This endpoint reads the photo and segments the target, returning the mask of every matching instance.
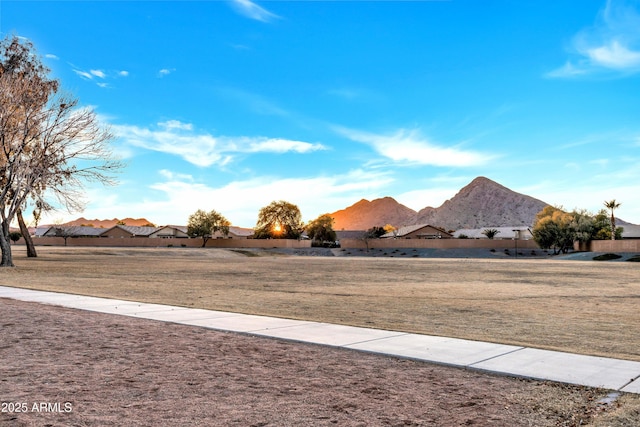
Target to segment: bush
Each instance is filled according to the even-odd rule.
[[[640,255],[636,255],[632,257],[628,259],[627,260],[627,261],[632,262],[640,262]]]
[[[593,257],[593,260],[600,261],[604,261],[617,259],[622,258],[622,256],[617,254],[611,253],[607,253],[605,254],[604,254]]]

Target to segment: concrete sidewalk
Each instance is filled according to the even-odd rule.
[[[640,394],[640,362],[581,355],[500,344],[331,324],[180,307],[32,290],[0,286],[0,298],[10,298],[97,312],[129,316],[254,335],[344,348],[429,362],[506,375],[595,387]]]

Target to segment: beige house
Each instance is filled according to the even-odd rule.
[[[494,240],[512,240],[516,239],[521,240],[529,240],[533,238],[529,228],[524,226],[510,226],[506,227],[489,227],[474,229],[458,229],[454,234],[454,238],[460,238],[477,239],[487,239],[487,236],[484,234],[485,230],[492,229],[497,230],[497,234],[494,236]]]
[[[188,238],[187,230],[187,226],[183,226],[167,225],[159,228],[147,237],[154,238]]]
[[[393,232],[385,234],[380,238],[386,239],[391,238],[414,239],[449,239],[454,236],[443,229],[427,224],[418,224],[420,225],[405,226]]]
[[[252,237],[254,233],[254,230],[249,228],[245,228],[234,226],[230,226],[228,234],[224,235],[223,233],[219,232],[214,233],[212,237],[214,239],[247,239]]]
[[[108,229],[101,234],[100,237],[115,238],[149,237],[153,233],[159,229],[156,227],[131,226],[123,225],[117,225],[109,229]]]
[[[35,236],[37,237],[99,237],[107,230],[98,228],[83,226],[51,226],[40,234]]]

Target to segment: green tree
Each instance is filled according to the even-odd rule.
[[[275,201],[268,205],[260,209],[255,229],[255,238],[264,239],[270,238],[279,239],[298,239],[301,235],[304,228],[302,221],[302,215],[297,205],[281,200]]]
[[[322,244],[326,242],[336,242],[336,234],[333,228],[334,217],[333,219],[330,214],[324,214],[313,220],[308,223],[305,229],[308,235],[314,242]]]
[[[378,239],[382,236],[387,233],[384,227],[375,226],[363,232],[362,233],[360,239],[365,243],[367,252],[369,252],[369,244],[370,240],[374,239]]]
[[[613,199],[610,201],[605,201],[604,204],[606,208],[610,210],[611,215],[610,219],[611,225],[612,234],[611,232],[611,240],[615,240],[616,236],[615,229],[616,231],[616,225],[615,221],[614,210],[620,207],[621,203],[615,201],[617,200]]]
[[[486,229],[481,233],[484,235],[489,239],[493,240],[494,239],[496,235],[500,233],[500,231],[494,228],[489,228],[491,229]]]
[[[202,247],[205,247],[207,242],[216,232],[221,232],[224,236],[228,235],[230,223],[224,216],[214,210],[208,212],[199,209],[188,218],[187,233],[190,237],[201,237],[203,240]]]
[[[12,232],[11,231],[9,236],[11,241],[15,244],[22,236],[21,232],[15,231]]]
[[[56,237],[62,237],[64,240],[64,246],[68,246],[67,245],[68,238],[76,236],[75,227],[69,226],[59,225],[53,228],[55,238]]]
[[[608,213],[605,209],[601,209],[593,218],[593,222],[594,228],[592,236],[593,240],[611,240],[611,221]],[[621,239],[622,237],[623,227],[616,227],[615,232],[615,239]]]
[[[387,232],[384,227],[378,226],[374,226],[366,231],[366,234],[371,238],[376,239],[374,238],[379,238],[384,235],[388,233]]]
[[[585,210],[575,210],[571,213],[572,219],[570,225],[572,231],[574,240],[584,242],[592,240],[596,230],[594,216],[589,213]]]
[[[532,232],[534,239],[539,246],[544,249],[554,249],[554,254],[565,253],[573,246],[573,244],[576,239],[574,220],[574,216],[564,211],[560,208],[551,206],[547,206],[537,214]]]

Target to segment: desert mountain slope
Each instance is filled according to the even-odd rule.
[[[399,203],[391,197],[386,197],[370,201],[363,199],[353,205],[338,211],[331,214],[335,221],[334,226],[334,230],[363,230],[368,229],[374,226],[382,226],[386,224],[391,224],[395,226],[412,224],[416,215],[415,211]]]
[[[416,217],[416,224],[427,223],[449,229],[513,226],[531,226],[537,213],[545,207],[547,203],[529,196],[515,192],[485,177],[478,177],[458,192],[452,199],[448,200],[436,209],[426,208],[419,211]]]
[[[98,220],[100,219],[86,219],[83,217],[78,218],[78,219],[68,222],[62,225],[69,226],[92,226],[96,228],[110,228],[116,225],[120,221],[124,222],[127,226],[145,226],[152,223],[144,218],[132,219],[134,218],[127,218],[120,220],[116,218],[112,219]]]
[[[418,224],[429,224],[451,230],[466,228],[498,227],[503,226],[531,226],[537,213],[545,207],[547,203],[523,194],[515,192],[485,177],[478,177],[462,189],[452,198],[437,208],[427,207],[417,212],[399,203],[391,197],[387,197],[370,201],[364,199],[349,207],[331,214],[335,218],[334,229],[339,230],[362,230],[387,224],[391,224],[397,227]]]

